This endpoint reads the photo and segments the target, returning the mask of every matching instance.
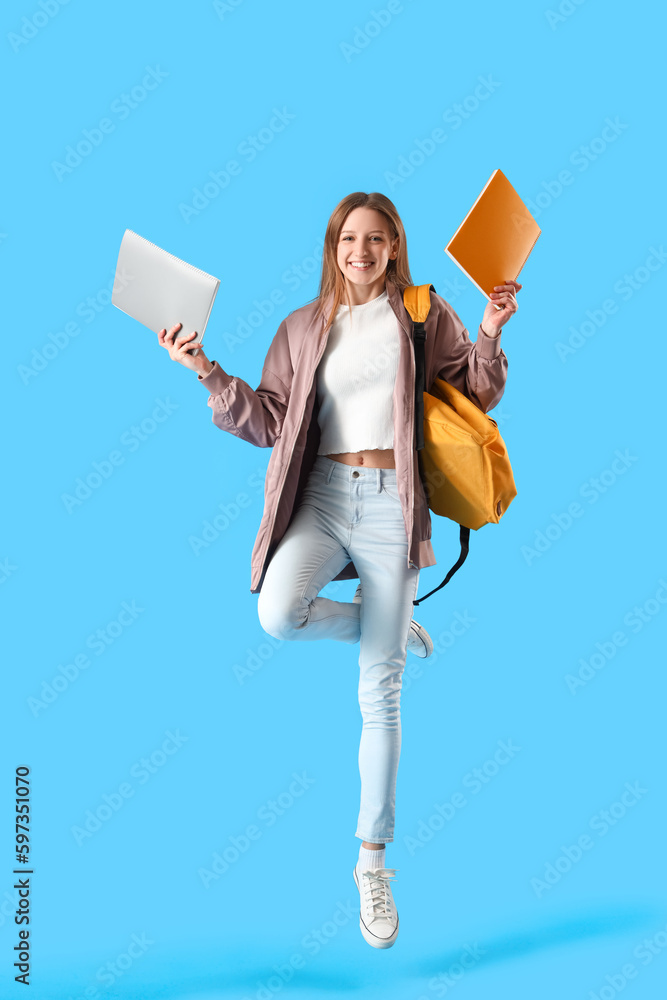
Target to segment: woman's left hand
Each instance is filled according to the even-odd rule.
[[[496,286],[491,294],[491,301],[487,303],[481,324],[483,332],[492,337],[499,336],[502,327],[517,310],[518,306],[516,295],[523,286],[516,281],[509,278],[505,284]],[[496,309],[495,305],[502,306],[500,310]]]

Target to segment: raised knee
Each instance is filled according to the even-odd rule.
[[[298,616],[294,607],[285,601],[262,599],[263,592],[261,590],[258,601],[258,616],[263,630],[273,637],[280,639],[290,639],[293,635],[294,629],[298,627]]]

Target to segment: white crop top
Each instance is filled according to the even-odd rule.
[[[393,408],[393,392],[398,369],[399,343],[398,322],[385,290],[369,302],[349,307],[345,305],[339,306],[328,336],[327,345],[316,370],[317,398],[320,404],[318,418],[321,433],[318,454],[334,454],[364,450],[393,448],[394,441]]]

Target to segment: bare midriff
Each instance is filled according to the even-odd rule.
[[[352,453],[346,453],[330,454],[325,457],[352,466],[367,466],[373,468],[395,468],[394,449],[374,449],[372,450],[365,450]]]

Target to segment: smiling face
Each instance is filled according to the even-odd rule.
[[[359,206],[352,210],[345,220],[340,234],[337,252],[337,263],[346,280],[348,290],[354,299],[368,300],[380,294],[384,288],[386,267],[389,259],[396,259],[400,239],[393,240],[386,216],[380,211],[363,206]]]

